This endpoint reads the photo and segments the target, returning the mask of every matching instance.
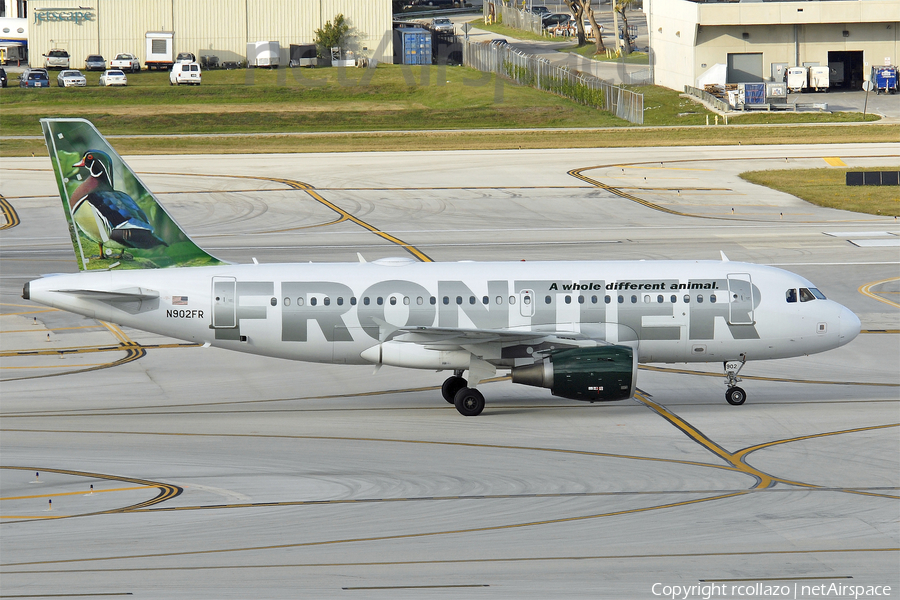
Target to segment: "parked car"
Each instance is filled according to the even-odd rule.
[[[99,84],[102,86],[127,86],[127,78],[124,72],[120,70],[106,70],[100,77]]]
[[[202,76],[200,65],[195,62],[176,62],[170,72],[170,85],[179,85],[183,83],[196,85],[200,85]]]
[[[0,67],[0,87],[5,88],[6,88],[8,84],[8,80],[6,72],[4,68]]]
[[[570,23],[574,25],[574,19],[570,14],[562,13],[554,13],[546,15],[542,19],[542,27],[546,29],[552,27],[561,25],[565,26],[570,24]]]
[[[86,78],[79,70],[62,70],[57,77],[57,82],[59,87],[86,87]]]
[[[196,56],[192,53],[186,52],[182,52],[177,55],[175,61],[176,63],[183,62],[196,62]]]
[[[70,56],[66,50],[58,49],[51,49],[48,54],[44,54],[44,67],[47,69],[52,68],[69,69],[70,65]]]
[[[141,70],[141,65],[139,59],[132,54],[123,53],[118,55],[113,59],[111,60],[109,65],[110,69],[116,69],[125,71],[129,71],[133,73]]]
[[[19,87],[50,87],[49,77],[47,71],[43,69],[28,69],[20,75],[19,82]]]
[[[93,70],[99,70],[106,71],[106,62],[104,58],[100,55],[89,55],[85,61],[85,69],[90,71]]]
[[[454,27],[449,18],[441,17],[432,19],[431,27],[434,32],[443,32],[454,33]]]
[[[531,8],[531,12],[538,15],[542,17],[546,15],[552,14],[549,8],[545,6],[534,6]]]

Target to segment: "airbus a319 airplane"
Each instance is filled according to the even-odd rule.
[[[423,263],[409,258],[387,258],[370,262],[313,264],[228,264],[196,246],[89,121],[78,119],[42,119],[42,125],[74,246],[80,273],[43,276],[24,285],[23,298],[74,313],[188,341],[267,356],[322,363],[383,365],[454,372],[442,385],[442,396],[464,416],[480,415],[486,402],[476,386],[501,371],[510,371],[513,383],[549,388],[555,396],[592,402],[629,399],[635,392],[638,363],[721,362],[725,367],[728,403],[738,406],[746,400],[737,375],[746,361],[795,357],[833,349],[852,341],[860,331],[860,321],[849,309],[827,298],[808,280],[779,268],[727,261],[662,261],[496,262]]]

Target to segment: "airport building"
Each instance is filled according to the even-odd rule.
[[[723,2],[700,2],[688,0],[645,0],[651,53],[656,84],[682,91],[685,85],[700,87],[705,75],[718,71],[727,83],[758,82],[781,82],[788,66],[831,66],[832,87],[858,89],[870,77],[872,66],[897,65],[900,46],[900,3],[896,0],[837,0],[782,2],[757,1]]]
[[[74,3],[69,0],[30,0],[27,5],[29,33],[29,51],[32,65],[37,67],[41,56],[54,48],[68,50],[72,68],[82,68],[85,57],[91,54],[100,54],[108,60],[119,53],[134,53],[144,64],[146,51],[146,33],[151,32],[171,32],[174,53],[189,52],[198,56],[217,56],[220,62],[246,60],[248,44],[263,41],[278,41],[282,50],[282,64],[288,64],[288,50],[291,44],[313,44],[316,30],[342,13],[351,28],[346,48],[357,55],[389,63],[393,54],[391,33],[392,13],[391,0],[90,0]]]

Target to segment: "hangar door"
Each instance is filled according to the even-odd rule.
[[[727,56],[727,64],[726,83],[736,83],[759,82],[764,81],[763,76],[763,53],[729,53]]]

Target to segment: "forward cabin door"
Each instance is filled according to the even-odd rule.
[[[234,328],[237,326],[236,319],[236,279],[233,277],[212,277],[212,328]]]
[[[739,273],[735,274],[728,274],[727,278],[729,294],[729,312],[728,323],[732,325],[749,325],[754,323],[754,316],[752,292],[752,283],[750,274],[744,273]]]

